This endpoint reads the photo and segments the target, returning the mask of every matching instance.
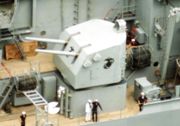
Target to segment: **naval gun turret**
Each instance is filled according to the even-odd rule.
[[[56,42],[49,39],[27,38],[28,39],[39,40],[56,43],[53,50],[45,50],[37,49],[38,52],[52,53],[56,54],[54,57],[54,62],[56,66],[63,76],[73,88],[77,89],[90,87],[110,84],[120,82],[124,78],[125,66],[125,51],[126,31],[125,33],[126,27],[126,23],[122,20],[118,21],[115,25],[110,22],[102,20],[95,19],[68,28],[63,32],[61,33],[60,38],[62,40],[56,40]]]
[[[124,80],[125,73],[126,39],[126,22],[123,20],[119,20],[115,23],[110,22],[98,19],[94,19],[68,28],[63,31],[60,35],[60,38],[57,40],[53,39],[49,39],[28,37],[25,39],[42,41],[55,44],[54,48],[51,50],[38,49],[35,51],[40,52],[51,53],[55,54],[54,57],[54,62],[57,68],[61,73],[63,78],[61,82],[60,86],[64,86],[66,90],[63,97],[64,100],[60,100],[61,102],[65,102],[66,105],[61,107],[61,110],[65,110],[64,112],[71,117],[83,115],[84,111],[84,105],[88,99],[97,99],[101,102],[104,112],[111,111],[119,110],[125,108],[126,90],[126,83]],[[64,85],[61,84],[65,81]]]
[[[71,57],[73,56],[67,56],[55,55],[54,60],[56,66],[62,73],[64,77],[74,89],[84,88],[103,85],[120,82],[124,77],[125,63],[125,47],[126,33],[119,30],[119,31],[114,28],[114,24],[106,21],[100,20],[93,20],[68,28],[60,35],[60,38],[68,42],[64,45],[57,44],[54,49],[55,50],[61,49],[65,51],[72,52],[76,52],[78,56]]]

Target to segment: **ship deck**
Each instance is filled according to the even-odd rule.
[[[20,76],[26,74],[28,74],[32,68],[31,66],[32,66],[39,71],[36,72],[45,72],[54,71],[56,68],[54,64],[53,63],[53,55],[51,54],[38,53],[36,56],[28,57],[24,60],[18,60],[14,59],[8,60],[3,60],[1,61],[0,72],[0,79],[7,78],[11,76]]]
[[[7,126],[19,126],[21,121],[20,118],[20,116],[21,112],[25,110],[27,114],[26,123],[27,125],[25,126],[35,126],[36,119],[35,116],[35,107],[32,105],[25,105],[27,106],[17,107],[13,107],[12,109],[12,113],[10,114],[8,114],[1,110],[0,113],[0,125]],[[127,95],[127,100],[125,109],[121,111],[110,112],[108,113],[103,113],[99,114],[99,122],[104,121],[106,121],[118,119],[125,118],[135,115],[139,112],[138,109],[138,105],[136,101],[134,100],[133,95],[133,86],[128,86]],[[62,125],[70,126],[74,126],[85,125],[94,122],[85,122],[84,117],[82,117],[70,119],[58,114],[54,115],[48,115],[49,119],[49,121],[55,124],[55,126],[64,126]]]
[[[39,54],[34,57],[29,57],[25,60],[24,61],[18,60],[14,60],[4,61],[3,59],[2,63],[4,64],[4,68],[1,63],[0,76],[1,79],[6,78],[12,75],[22,75],[30,71],[30,65],[32,62],[36,65],[39,64],[40,72],[44,72],[53,71],[56,69],[53,63],[53,59],[52,55],[48,54]],[[35,108],[33,105],[25,105],[27,106],[16,107],[12,107],[12,113],[10,114],[5,113],[3,110],[0,110],[0,125],[7,126],[19,126],[21,121],[20,116],[22,111],[26,111],[27,115],[26,122],[27,126],[35,126],[36,123]],[[125,118],[132,116],[138,113],[138,106],[136,101],[134,100],[133,95],[133,85],[127,87],[127,98],[126,107],[122,111],[118,111],[106,113],[103,113],[99,114],[99,121],[107,121],[116,119]],[[64,125],[69,126],[76,126],[88,124],[94,122],[85,122],[84,117],[74,118],[72,119],[66,118],[62,115],[57,114],[55,115],[49,115],[49,121],[55,123],[56,125],[54,126],[60,126]]]

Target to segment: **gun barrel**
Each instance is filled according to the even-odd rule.
[[[79,53],[73,52],[62,51],[52,50],[46,50],[40,49],[36,49],[36,52],[47,53],[55,54],[60,55],[73,56],[77,56],[78,54]]]
[[[67,43],[67,41],[58,39],[54,39],[44,38],[30,37],[27,37],[24,39],[31,40],[39,41],[43,42],[52,43],[63,44]]]

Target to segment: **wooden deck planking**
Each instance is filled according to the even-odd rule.
[[[53,55],[51,54],[47,54],[39,53],[35,56],[31,57],[27,57],[27,59],[23,61],[24,60],[2,60],[2,62],[5,66],[10,72],[13,75],[21,75],[26,74],[30,72],[30,64],[31,62],[38,63],[39,61],[40,67],[40,72],[45,72],[54,71],[56,68],[53,62]],[[1,66],[0,67],[0,79],[6,78],[9,77],[9,76],[6,70]]]

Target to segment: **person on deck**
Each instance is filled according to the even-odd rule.
[[[92,107],[93,105],[92,110],[92,118],[93,122],[97,122],[98,120],[98,106],[102,111],[102,108],[100,104],[96,98],[92,103]]]
[[[89,99],[87,103],[85,105],[85,114],[86,112],[85,118],[86,123],[87,121],[91,121],[92,109],[92,100]]]
[[[23,111],[20,117],[21,119],[21,126],[25,126],[26,114],[26,113],[27,112]]]
[[[147,97],[146,97],[144,92],[141,92],[141,94],[138,98],[139,110],[140,111],[142,111],[143,107],[144,104],[147,103]]]

